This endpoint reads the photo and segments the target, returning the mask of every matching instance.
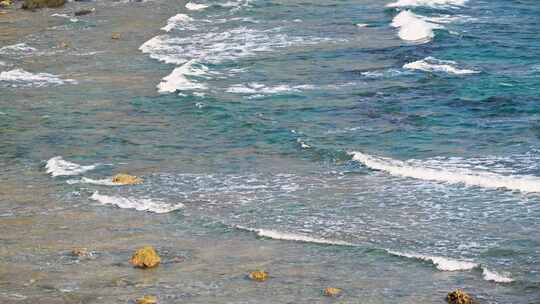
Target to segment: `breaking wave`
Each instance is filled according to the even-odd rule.
[[[453,61],[446,60],[442,60],[432,57],[425,57],[427,58],[413,62],[405,64],[402,68],[413,70],[419,70],[429,72],[442,72],[450,74],[459,75],[476,74],[481,72],[473,70],[467,69],[461,69],[456,67],[457,63]]]
[[[433,164],[416,160],[402,161],[389,158],[374,156],[360,152],[351,152],[354,161],[358,161],[370,169],[382,171],[392,175],[430,181],[443,182],[453,184],[463,184],[469,186],[473,186],[498,189],[501,188],[526,192],[540,192],[540,177],[528,175],[522,175],[518,176],[512,175],[504,175],[487,171],[473,170],[455,166],[433,167]]]
[[[71,162],[64,160],[61,156],[57,156],[48,160],[46,164],[46,172],[54,177],[59,176],[69,176],[78,175],[88,171],[93,170],[99,165],[97,164],[84,166]]]
[[[405,10],[396,15],[392,21],[391,26],[399,29],[398,36],[403,40],[419,43],[426,43],[432,40],[435,35],[434,33],[434,29],[439,29],[443,28],[442,26],[425,20],[421,17],[415,14],[408,10]]]
[[[100,203],[104,205],[113,205],[123,209],[134,209],[138,211],[148,211],[156,213],[166,213],[183,208],[185,206],[181,203],[177,203],[173,204],[144,198],[128,198],[116,196],[112,196],[102,195],[96,191],[89,198]]]
[[[77,84],[77,81],[70,79],[63,79],[56,75],[45,73],[32,73],[25,71],[21,69],[15,69],[13,70],[0,72],[0,82],[7,82],[8,86],[15,87],[43,87],[51,85],[73,84]]]
[[[241,230],[252,232],[259,236],[277,240],[282,240],[312,243],[329,245],[352,246],[357,246],[357,245],[350,243],[342,241],[325,239],[321,238],[317,238],[295,233],[282,232],[271,230],[250,228],[238,225],[235,226],[235,228]]]

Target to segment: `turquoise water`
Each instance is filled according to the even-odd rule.
[[[0,126],[2,178],[9,179],[21,172],[38,172],[30,181],[53,188],[58,208],[137,209],[149,216],[170,212],[172,219],[158,227],[164,230],[200,231],[215,239],[260,237],[262,241],[281,250],[284,264],[317,264],[316,270],[349,288],[346,300],[366,299],[368,303],[407,303],[413,287],[425,302],[442,302],[446,291],[457,287],[469,290],[486,303],[535,303],[540,300],[540,170],[539,113],[537,89],[540,84],[540,10],[534,1],[298,1],[197,2],[201,7],[172,3],[95,3],[97,14],[74,22],[47,11],[40,13],[48,21],[39,33],[21,35],[2,44],[9,47],[23,42],[28,49],[20,46],[0,49]],[[141,176],[146,183],[128,188],[104,185],[103,179],[125,170]],[[310,302],[301,295],[281,294],[260,301],[271,303]],[[4,217],[17,217],[27,211],[7,202],[0,210]],[[129,6],[137,17],[115,18],[114,12]],[[111,48],[110,33],[122,28],[122,39]],[[249,300],[228,295],[222,303],[238,303]],[[73,45],[66,51],[56,44],[66,38]],[[362,282],[366,288],[353,290],[351,281]],[[60,170],[64,160],[74,164],[64,172]],[[335,270],[323,263],[339,260]],[[301,283],[308,287],[314,278],[305,277]]]

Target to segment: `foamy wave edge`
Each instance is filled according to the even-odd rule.
[[[147,211],[160,214],[161,213],[166,213],[183,208],[185,206],[181,203],[177,203],[173,204],[144,198],[129,198],[117,196],[109,196],[100,194],[97,190],[90,197],[90,199],[98,202],[103,205],[111,205],[116,206],[122,209],[134,209],[138,211]]]
[[[247,227],[238,225],[235,225],[234,228],[245,231],[252,232],[259,236],[277,240],[295,241],[297,242],[312,243],[328,245],[351,246],[359,246],[352,243],[336,240],[332,240],[312,237],[300,234],[276,231],[272,230],[252,228]]]
[[[509,283],[515,281],[507,275],[504,275],[488,269],[482,265],[471,261],[463,261],[444,257],[430,256],[412,253],[406,253],[385,249],[381,249],[385,252],[391,255],[401,257],[428,262],[434,265],[439,271],[467,271],[475,269],[481,269],[482,273],[483,279],[487,281],[491,281],[499,283]],[[360,247],[360,245],[352,243],[336,240],[332,240],[312,237],[301,234],[283,232],[272,230],[252,228],[239,225],[234,225],[233,228],[240,230],[254,233],[258,236],[276,240],[292,241],[296,242],[320,244],[325,245],[330,245],[354,247]]]
[[[81,165],[71,162],[64,160],[61,156],[57,156],[48,160],[45,167],[46,168],[46,172],[54,177],[59,176],[69,176],[78,175],[91,170],[94,170],[99,164],[88,165],[86,166]]]
[[[478,172],[456,168],[451,170],[445,169],[436,169],[420,166],[414,166],[410,165],[405,162],[389,158],[374,156],[360,152],[355,151],[349,153],[353,158],[353,160],[361,163],[365,166],[373,170],[379,170],[395,176],[406,177],[422,180],[441,182],[453,184],[464,184],[468,186],[475,186],[485,188],[515,190],[525,192],[540,192],[540,178],[535,176],[506,176],[489,172]]]
[[[482,276],[484,280],[499,283],[510,283],[515,281],[509,275],[505,274],[504,275],[495,271],[491,270],[480,264],[470,261],[465,261],[436,256],[430,256],[411,253],[406,253],[389,250],[384,250],[388,253],[395,256],[419,260],[431,263],[440,271],[467,271],[475,269],[480,269],[482,272]]]
[[[479,71],[467,69],[461,69],[456,67],[457,63],[453,61],[445,60],[441,60],[430,56],[420,60],[405,64],[403,67],[404,69],[415,70],[419,70],[429,72],[444,72],[448,74],[461,75],[477,74],[480,73]]]

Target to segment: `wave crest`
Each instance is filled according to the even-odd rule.
[[[98,165],[98,164],[84,166],[71,162],[64,160],[61,156],[57,156],[48,160],[46,164],[46,172],[54,177],[59,176],[67,176],[78,175],[85,172],[95,169]]]
[[[521,176],[509,175],[504,175],[483,171],[476,171],[460,168],[433,168],[425,166],[419,161],[411,161],[405,162],[389,158],[380,157],[374,156],[360,152],[351,152],[353,159],[361,163],[370,169],[382,171],[392,175],[413,178],[423,180],[442,182],[454,184],[462,184],[486,188],[515,190],[525,192],[540,192],[540,178],[535,176],[525,175]]]

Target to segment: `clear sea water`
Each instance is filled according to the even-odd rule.
[[[85,224],[88,230],[87,243],[116,235],[112,215],[124,222],[141,216],[148,225],[134,229],[167,237],[152,240],[159,249],[176,250],[167,239],[191,236],[194,249],[215,242],[251,250],[262,260],[255,266],[269,270],[274,277],[265,288],[253,288],[241,275],[218,279],[201,266],[179,274],[168,268],[170,283],[154,282],[132,292],[151,291],[168,303],[277,303],[334,303],[320,296],[319,289],[329,284],[344,288],[345,294],[338,300],[347,303],[443,303],[446,292],[459,287],[470,292],[483,303],[540,303],[540,98],[540,8],[535,1],[516,0],[286,1],[249,0],[200,2],[167,1],[69,3],[64,9],[0,15],[0,29],[11,29],[0,36],[0,178],[6,183],[0,189],[0,226],[10,231],[9,220],[71,212],[99,214]],[[24,301],[44,294],[56,296],[68,293],[102,293],[113,303],[121,292],[71,279],[70,288],[29,289],[3,276],[4,295]],[[112,186],[103,181],[119,171],[142,176],[144,184],[126,187]],[[78,6],[96,7],[96,13],[73,20],[52,14],[69,14]],[[235,257],[234,248],[225,248],[219,263],[248,263],[252,257]],[[33,251],[24,262],[32,269],[43,268],[43,257]],[[18,240],[0,238],[4,248],[16,248]],[[188,261],[203,264],[202,254],[189,253]],[[182,278],[184,291],[167,289]],[[6,252],[0,260],[6,265],[14,260]],[[67,240],[79,240],[81,235],[66,233]],[[113,31],[122,34],[119,40],[110,40]],[[105,233],[97,232],[105,224],[113,225]],[[112,259],[120,258],[123,252],[111,252]],[[64,271],[73,266],[64,265],[54,271]],[[22,231],[15,239],[29,238]]]

